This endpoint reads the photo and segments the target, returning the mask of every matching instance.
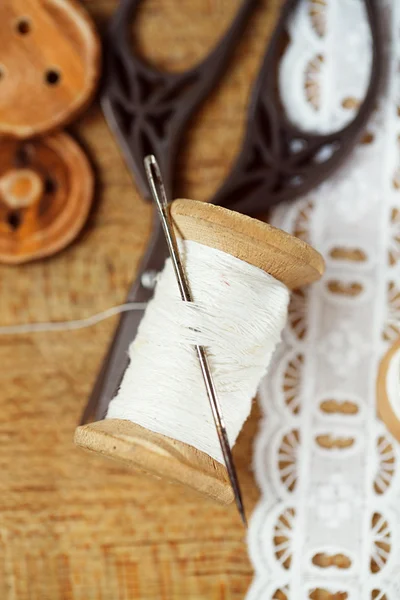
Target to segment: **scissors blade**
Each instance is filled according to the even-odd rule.
[[[117,392],[129,362],[128,349],[135,336],[144,313],[144,309],[126,312],[122,314],[110,346],[104,359],[87,404],[81,418],[81,425],[93,420],[97,421],[105,418],[109,404]],[[153,288],[144,284],[144,275],[156,274],[162,270],[168,253],[161,225],[158,218],[155,218],[151,240],[139,270],[139,274],[128,292],[127,302],[147,302],[153,297]]]

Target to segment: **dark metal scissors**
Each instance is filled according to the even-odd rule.
[[[353,121],[339,131],[325,135],[305,133],[293,125],[284,114],[276,89],[276,72],[280,58],[280,45],[293,11],[300,0],[286,0],[254,88],[250,104],[246,136],[236,164],[225,182],[211,201],[247,214],[255,215],[267,212],[270,207],[280,202],[291,200],[307,192],[326,178],[342,163],[359,139],[374,108],[380,87],[383,61],[382,38],[379,21],[378,0],[364,0],[373,42],[371,75],[366,95]],[[157,157],[169,197],[174,197],[171,193],[175,158],[178,144],[188,118],[218,80],[253,7],[257,0],[246,0],[227,33],[207,58],[191,70],[178,74],[161,73],[132,54],[128,42],[128,24],[140,0],[122,0],[111,25],[106,52],[106,76],[102,104],[106,117],[120,144],[127,162],[144,197],[150,198],[143,166],[143,155],[153,154]],[[82,422],[104,418],[109,404],[117,390],[128,363],[127,350],[136,332],[143,315],[143,311],[133,311],[122,315],[82,418]],[[159,272],[163,266],[167,253],[159,222],[156,218],[148,249],[143,259],[139,273],[128,294],[127,302],[147,302],[152,296],[151,274]]]
[[[105,61],[106,72],[101,104],[107,120],[119,143],[126,161],[144,198],[150,200],[150,192],[143,164],[144,155],[154,154],[159,164],[168,198],[172,198],[172,184],[176,153],[187,121],[201,102],[217,83],[223,72],[250,15],[258,0],[245,0],[230,27],[214,49],[205,59],[188,71],[176,74],[160,72],[133,54],[129,42],[129,25],[141,0],[121,0],[112,21],[106,42]],[[120,321],[82,417],[82,423],[104,418],[110,401],[117,390],[128,363],[127,350],[136,332],[144,311],[132,311],[121,316]],[[154,294],[151,275],[161,270],[167,256],[167,250],[159,219],[155,214],[151,238],[137,278],[128,293],[127,302],[148,302]]]

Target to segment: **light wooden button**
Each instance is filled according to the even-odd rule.
[[[85,154],[75,141],[66,133],[59,133],[33,141],[25,142],[8,139],[0,140],[0,263],[16,264],[51,255],[63,248],[75,238],[85,222],[92,202],[94,183],[93,175]]]
[[[390,348],[382,360],[379,368],[377,384],[377,393],[378,413],[388,429],[396,439],[400,441],[400,339]]]
[[[94,94],[100,71],[100,44],[92,22],[80,5],[70,0],[1,0],[0,5],[0,133],[20,138],[27,138],[63,125],[88,105]]]

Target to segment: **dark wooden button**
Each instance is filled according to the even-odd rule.
[[[66,133],[59,133],[27,142],[9,139],[0,140],[0,262],[11,264],[18,264],[54,254],[69,244],[77,235],[85,223],[93,199],[94,179],[87,157],[77,143]]]

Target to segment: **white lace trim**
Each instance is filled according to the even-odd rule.
[[[293,293],[289,321],[282,343],[259,393],[264,415],[255,450],[255,472],[263,495],[250,523],[249,550],[256,573],[247,600],[398,600],[400,596],[400,447],[376,416],[376,376],[381,357],[400,334],[400,6],[396,0],[383,0],[380,5],[386,21],[391,67],[387,88],[367,132],[345,167],[313,193],[275,211],[274,224],[308,241],[325,255],[327,269],[322,281],[308,289]],[[297,124],[306,129],[331,132],[351,118],[366,89],[371,59],[371,44],[364,6],[362,0],[304,0],[292,22],[290,43],[284,58],[280,79],[286,111]]]

